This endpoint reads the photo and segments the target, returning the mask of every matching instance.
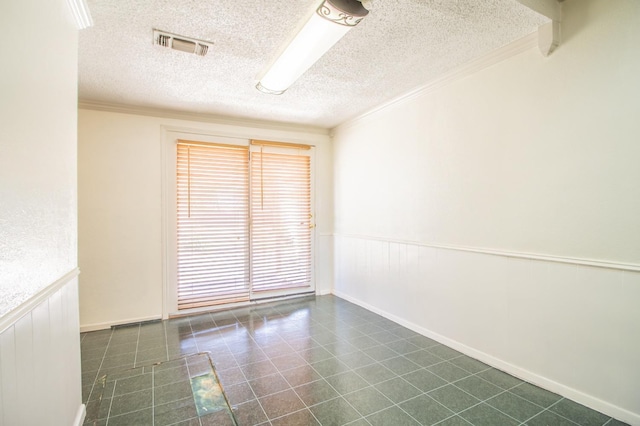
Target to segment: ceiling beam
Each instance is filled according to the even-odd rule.
[[[549,18],[551,22],[540,26],[538,29],[538,42],[541,53],[545,56],[549,56],[560,44],[560,35],[561,9],[559,0],[516,0],[525,6]]]

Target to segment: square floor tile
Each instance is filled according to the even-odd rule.
[[[472,358],[464,355],[463,356],[452,359],[449,362],[469,372],[474,374],[491,368],[490,366]]]
[[[288,415],[276,419],[271,421],[271,426],[320,426],[320,423],[316,419],[313,414],[309,409],[304,409]]]
[[[162,426],[171,425],[182,420],[194,418],[198,415],[193,397],[189,397],[181,400],[171,402],[166,404],[154,406],[154,426]]]
[[[279,374],[274,374],[267,376],[263,377],[253,380],[249,381],[249,384],[253,390],[257,398],[259,398],[285,390],[290,388],[289,383]]]
[[[356,420],[362,416],[345,400],[341,397],[310,407],[310,410],[323,426],[338,426],[345,425]]]
[[[113,397],[109,414],[111,416],[116,416],[132,412],[151,407],[153,400],[153,392],[150,388],[145,390],[126,394]]]
[[[291,389],[267,396],[263,398],[259,398],[260,403],[262,406],[269,419],[274,419],[305,408],[305,406],[296,393]]]
[[[379,363],[375,363],[359,368],[355,369],[354,371],[363,378],[369,383],[373,385],[397,376],[396,374]]]
[[[485,400],[503,392],[504,390],[476,376],[470,376],[455,383],[455,385],[468,393],[481,400]]]
[[[553,412],[577,423],[584,426],[601,426],[610,418],[603,414],[577,403],[566,399],[564,399],[548,409]]]
[[[396,377],[392,379],[378,384],[376,388],[383,394],[393,402],[397,404],[420,395],[422,392],[401,377]]]
[[[371,415],[366,418],[372,426],[387,426],[391,425],[396,426],[420,426],[420,423],[419,423],[404,411],[398,407],[394,406]]]
[[[342,395],[353,392],[360,389],[361,389],[366,387],[370,385],[359,375],[352,371],[348,371],[327,378],[326,380]]]
[[[415,363],[403,356],[399,356],[385,360],[379,363],[381,364],[393,372],[398,375],[403,375],[420,369],[421,367]]]
[[[481,402],[481,401],[462,390],[452,385],[448,385],[428,393],[429,396],[455,413],[463,411]]]
[[[524,382],[523,381],[515,377],[496,369],[492,368],[493,369],[486,370],[477,374],[477,376],[482,378],[490,382],[495,385],[507,390],[512,388]]]
[[[437,375],[447,381],[451,382],[459,380],[470,375],[470,373],[448,362],[443,362],[426,368],[427,370]]]
[[[555,414],[549,411],[543,411],[543,412],[528,420],[525,424],[527,426],[576,426],[576,423]]]
[[[233,412],[239,426],[251,426],[260,424],[266,422],[267,418],[260,404],[257,400],[253,400],[233,407]]]
[[[424,369],[422,369],[402,376],[403,378],[423,392],[427,392],[443,386],[447,384],[447,382],[428,371]]]
[[[492,407],[486,404],[482,403],[471,408],[459,414],[463,418],[476,426],[515,426],[520,423]]]
[[[506,414],[520,421],[524,421],[536,415],[544,409],[509,392],[505,392],[486,401],[486,403]]]
[[[290,370],[286,370],[281,372],[281,374],[287,381],[292,387],[298,386],[307,383],[320,379],[322,377],[309,365],[298,367]]]
[[[409,353],[405,355],[406,358],[418,365],[422,367],[428,367],[435,364],[442,362],[444,359],[440,358],[428,351],[423,349],[418,351]]]
[[[424,395],[421,395],[415,398],[399,404],[400,407],[423,425],[433,425],[455,414],[428,396]]]
[[[339,395],[329,383],[323,379],[317,381],[302,385],[298,387],[294,388],[294,390],[300,398],[308,407],[334,398]]]
[[[542,407],[547,408],[561,399],[561,396],[525,382],[515,387],[510,389],[510,392],[519,396]]]
[[[362,416],[366,416],[380,410],[393,405],[391,401],[380,392],[373,387],[368,387],[344,396],[344,397]]]

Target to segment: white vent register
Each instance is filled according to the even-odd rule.
[[[213,43],[201,40],[191,38],[154,29],[153,34],[154,44],[157,45],[188,53],[194,54],[200,56],[205,56],[208,52],[209,48],[213,46]]]

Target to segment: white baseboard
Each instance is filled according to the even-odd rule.
[[[78,409],[76,417],[73,424],[75,426],[82,426],[84,422],[86,415],[86,405],[82,403]]]
[[[81,325],[80,328],[80,332],[88,332],[102,330],[111,328],[113,326],[149,321],[159,320],[162,319],[161,315],[154,316],[137,318],[128,319],[119,321]]]
[[[382,316],[418,333],[441,343],[478,360],[521,379],[603,413],[614,418],[630,424],[640,426],[640,415],[629,411],[587,394],[511,364],[507,362],[448,338],[369,304],[361,301],[340,291],[333,289],[332,294]]]

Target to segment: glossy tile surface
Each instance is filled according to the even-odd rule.
[[[82,334],[83,399],[87,406],[87,424],[114,425],[249,425],[496,425],[621,425],[616,420],[511,376],[362,308],[333,296],[321,296],[287,301]],[[190,378],[207,374],[207,363],[193,355],[207,352],[233,411],[233,417],[202,411],[203,404],[221,397],[213,393],[194,398]],[[205,377],[201,389],[208,389]]]

